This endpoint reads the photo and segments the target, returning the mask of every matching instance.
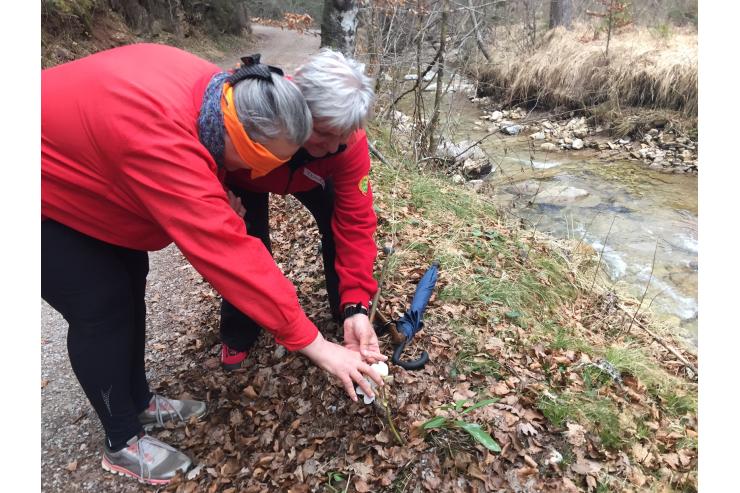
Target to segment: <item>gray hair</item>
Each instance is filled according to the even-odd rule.
[[[298,68],[293,79],[302,92],[315,119],[337,133],[345,134],[363,127],[371,115],[374,98],[373,80],[364,74],[365,65],[351,58],[345,58],[342,53],[325,48],[303,65]]]
[[[285,137],[300,146],[309,138],[312,132],[312,115],[302,93],[294,83],[277,74],[271,73],[272,83],[258,79],[245,79],[236,84],[234,88],[234,100],[238,116],[250,138],[258,141],[280,137]]]

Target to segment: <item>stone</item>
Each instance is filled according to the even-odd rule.
[[[549,121],[545,120],[542,124],[543,127],[549,130],[552,130],[553,128],[553,124]]]
[[[585,197],[589,195],[589,192],[583,189],[565,185],[560,185],[541,191],[537,196],[535,202],[556,205],[564,205]]]
[[[572,148],[576,150],[583,149],[584,145],[584,141],[578,138],[577,138],[572,141]]]
[[[491,113],[489,117],[489,120],[493,121],[497,121],[502,119],[503,117],[503,113],[500,111],[496,110]]]
[[[540,149],[547,152],[551,152],[556,151],[558,150],[558,146],[555,144],[551,143],[547,142],[549,143],[544,143],[540,145]]]
[[[465,183],[465,178],[460,174],[456,174],[454,175],[453,175],[451,180],[453,184],[457,184],[457,185]]]
[[[468,181],[465,185],[468,189],[469,188],[475,192],[479,192],[483,186],[484,182],[483,180],[477,179],[476,179]]]
[[[546,137],[545,133],[542,131],[540,131],[530,135],[530,138],[536,141],[540,140],[544,140]]]
[[[588,134],[588,129],[585,127],[582,127],[578,128],[573,131],[573,135],[577,138],[583,138],[587,136]]]
[[[474,159],[466,159],[463,164],[462,169],[463,175],[468,178],[478,178],[487,175],[493,168],[488,158],[478,160]]]
[[[539,191],[542,187],[541,183],[536,180],[526,180],[512,185],[506,188],[507,192],[517,195],[529,196],[533,195]]]
[[[458,163],[463,162],[468,159],[483,160],[487,158],[486,154],[482,150],[479,145],[472,145],[472,142],[465,140],[455,143],[445,140],[444,140],[438,144],[436,155],[440,158]]]
[[[619,139],[618,143],[621,145],[624,145],[629,143],[632,141],[628,138],[621,138],[623,139]]]
[[[513,136],[518,135],[523,129],[524,128],[520,125],[511,125],[501,128],[502,133]]]

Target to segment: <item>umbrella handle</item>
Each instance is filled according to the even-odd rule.
[[[401,356],[408,342],[407,338],[395,348],[391,361],[395,364],[407,370],[417,370],[422,369],[429,360],[429,354],[424,350],[418,359],[410,361],[402,361]]]

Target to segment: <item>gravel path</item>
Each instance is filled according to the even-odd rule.
[[[136,492],[148,489],[136,482],[104,472],[100,466],[100,449],[104,437],[101,425],[71,370],[66,348],[67,325],[63,318],[47,304],[41,301],[41,449],[41,469],[42,491],[49,492],[103,491],[110,492]],[[161,251],[150,253],[150,269],[147,288],[147,368],[152,383],[173,364],[164,355],[176,360],[177,356],[164,350],[180,337],[186,319],[190,316],[189,307],[195,304],[193,287],[201,279],[173,244]],[[273,27],[253,25],[255,44],[247,49],[251,52],[260,52],[265,62],[282,66],[289,74],[312,53],[318,51],[319,37],[309,34],[303,35]],[[215,61],[225,68],[231,66],[245,53],[243,48],[238,54]],[[152,351],[153,346],[159,349]]]

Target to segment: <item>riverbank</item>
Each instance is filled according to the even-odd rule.
[[[501,213],[485,196],[451,183],[449,177],[426,171],[421,174],[403,151],[397,152],[380,126],[371,133],[390,166],[374,165],[373,175],[381,239],[396,238],[400,255],[380,306],[399,306],[398,297],[414,288],[404,267],[425,265],[435,258],[442,262],[441,286],[422,333],[435,363],[432,374],[448,368],[439,378],[454,396],[435,397],[437,409],[431,415],[460,416],[443,405],[467,397],[471,403],[490,397],[502,399],[471,419],[483,425],[504,448],[503,455],[478,455],[477,465],[487,479],[486,487],[526,487],[533,491],[574,491],[585,490],[622,491],[669,488],[681,491],[696,491],[696,385],[693,372],[677,360],[675,355],[649,335],[645,329],[679,349],[682,343],[647,317],[634,316],[641,304],[594,284],[593,272],[600,260],[598,252],[578,240],[558,240],[530,229],[520,229],[519,221]],[[432,434],[431,443],[452,468],[455,455],[470,452],[470,445],[453,428]],[[425,378],[425,393],[435,396],[439,385]],[[694,366],[694,355],[677,349]]]
[[[562,28],[549,31],[532,49],[522,50],[519,43],[507,42],[504,34],[500,34],[490,61],[475,57],[465,63],[463,70],[469,78],[477,82],[477,101],[488,113],[487,119],[505,129],[517,123],[535,142],[535,149],[548,152],[588,148],[599,150],[603,159],[635,159],[663,172],[697,173],[698,44],[696,30],[665,26],[661,29],[627,27],[613,33],[607,53],[605,35],[595,25],[579,24],[569,31]]]

